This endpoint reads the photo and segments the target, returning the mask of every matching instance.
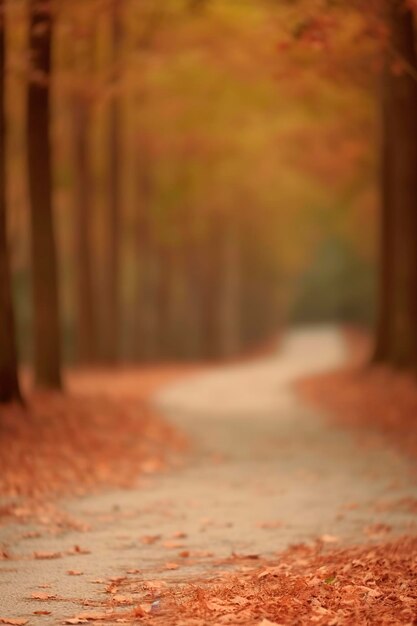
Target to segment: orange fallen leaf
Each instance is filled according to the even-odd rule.
[[[50,615],[51,613],[51,611],[45,610],[37,610],[32,612],[34,613],[32,614],[37,615]]]
[[[61,552],[50,552],[44,551],[42,552],[35,552],[33,553],[33,557],[38,560],[49,559],[55,559],[63,557]]]
[[[190,556],[190,552],[187,550],[182,550],[184,551],[181,551],[177,554],[182,558],[188,558]]]
[[[8,618],[4,617],[0,617],[0,623],[3,624],[14,626],[25,626],[28,622],[30,620],[24,619]]]
[[[74,545],[73,548],[68,551],[68,554],[80,554],[84,555],[91,554],[91,552],[89,549],[83,548],[78,545]]]
[[[187,538],[187,534],[185,532],[179,531],[177,531],[173,533],[172,536],[174,539],[182,539]]]
[[[161,535],[145,535],[139,538],[142,544],[147,545],[151,545],[155,543],[161,539]]]
[[[117,594],[113,596],[113,601],[117,604],[121,604],[125,605],[128,604],[132,604],[133,602],[131,597],[126,596],[118,594]]]
[[[77,570],[68,570],[67,573],[68,575],[73,576],[79,576],[83,575],[84,572]]]
[[[164,581],[158,580],[155,580],[151,581],[145,581],[143,585],[145,589],[153,590],[157,590],[166,587],[166,582]]]
[[[107,620],[111,618],[112,616],[113,615],[106,612],[87,612],[76,616],[76,619],[87,621],[98,621]]]
[[[167,562],[164,567],[164,569],[169,570],[175,570],[179,568],[179,566],[177,563],[173,562]]]
[[[56,595],[52,594],[42,593],[32,593],[30,597],[31,597],[31,599],[44,601],[49,600],[56,599]]]

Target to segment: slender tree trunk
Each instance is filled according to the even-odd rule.
[[[152,178],[149,146],[146,139],[142,139],[138,142],[137,163],[137,177],[138,183],[137,187],[136,260],[137,277],[136,302],[133,327],[136,340],[136,356],[141,360],[149,361],[156,356],[157,342],[156,338],[157,326],[156,301],[156,262],[153,242],[151,221],[150,216],[152,188]]]
[[[417,72],[416,40],[413,14],[401,0],[391,0],[389,7],[389,22],[391,35],[392,67],[388,68],[386,86],[387,91],[388,117],[387,139],[389,151],[389,170],[385,184],[387,208],[384,246],[392,264],[392,277],[385,279],[393,284],[387,286],[391,293],[390,313],[386,315],[388,331],[388,358],[390,362],[402,367],[414,367],[417,363],[417,208]]]
[[[16,400],[21,401],[21,397],[17,372],[17,356],[14,313],[12,300],[10,268],[7,242],[6,197],[6,139],[5,116],[5,41],[4,2],[0,0],[0,404]]]
[[[34,356],[35,383],[41,387],[61,389],[61,362],[57,260],[53,228],[51,147],[50,140],[50,109],[51,55],[53,24],[53,3],[45,3],[38,0],[30,0],[30,20],[29,43],[31,55],[32,69],[28,88],[27,129],[29,188],[31,208],[31,240]]]
[[[91,363],[97,358],[97,330],[93,278],[92,256],[93,242],[93,208],[91,158],[90,147],[91,105],[87,95],[78,93],[74,96],[73,105],[74,153],[75,181],[75,205],[74,209],[75,225],[76,300],[77,355],[80,362]]]
[[[109,132],[109,184],[108,245],[107,292],[106,307],[107,311],[106,348],[106,357],[108,361],[114,362],[118,361],[121,317],[120,304],[121,300],[120,295],[120,196],[121,166],[120,162],[121,152],[120,147],[122,116],[120,94],[116,94],[113,98],[110,109]],[[120,52],[122,36],[122,0],[112,0],[112,52],[114,68],[114,81],[116,85],[120,78]]]
[[[202,337],[203,357],[210,359],[215,359],[219,357],[220,351],[220,326],[218,298],[219,298],[219,280],[221,268],[219,266],[218,235],[217,229],[219,225],[219,219],[217,215],[209,215],[208,219],[205,245],[201,251],[200,260],[200,276],[202,331]]]
[[[239,305],[241,276],[240,275],[240,254],[237,227],[234,221],[234,214],[225,217],[224,221],[223,230],[221,234],[221,251],[222,261],[220,294],[219,298],[220,316],[220,336],[219,340],[221,355],[224,357],[231,357],[238,353],[240,345],[240,309]]]
[[[390,70],[386,67],[382,88],[381,142],[380,183],[381,192],[380,197],[381,208],[380,213],[379,238],[379,277],[377,311],[377,320],[375,336],[375,345],[372,359],[374,363],[383,362],[389,358],[392,329],[392,299],[394,288],[393,261],[395,253],[394,244],[394,229],[392,187],[391,175],[393,166],[392,159],[392,144],[394,140],[392,133],[392,123],[391,116],[392,112],[391,95],[389,88],[389,79],[387,75]]]

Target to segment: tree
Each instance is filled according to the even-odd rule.
[[[37,385],[45,388],[60,389],[62,385],[61,374],[60,319],[57,267],[57,256],[54,235],[52,200],[52,173],[50,127],[51,59],[53,24],[53,4],[37,0],[30,0],[29,46],[32,66],[28,89],[27,114],[27,136],[29,191],[31,210],[31,246],[33,317],[34,363],[35,380]]]
[[[381,273],[379,322],[375,359],[390,362],[401,367],[412,367],[417,365],[417,206],[417,60],[414,15],[402,0],[389,0],[387,13],[389,32],[388,57],[384,83],[383,126],[384,139],[383,144],[382,188]]]
[[[92,118],[92,97],[89,88],[86,84],[87,78],[94,69],[93,64],[96,32],[94,28],[89,28],[87,34],[89,39],[86,51],[81,44],[85,41],[80,41],[81,54],[83,51],[86,57],[82,84],[77,86],[74,90],[72,102],[73,118],[75,193],[74,219],[76,279],[75,300],[76,300],[77,356],[78,360],[84,363],[90,363],[97,358],[97,324],[94,293],[92,248],[93,250],[93,180],[91,156],[91,139],[90,135]],[[79,64],[83,62],[82,55]]]
[[[21,396],[17,372],[17,357],[14,314],[12,301],[10,269],[7,240],[6,199],[6,139],[5,116],[5,40],[4,3],[0,0],[0,402],[3,403],[15,400],[21,401]]]
[[[108,258],[106,300],[107,323],[105,357],[110,362],[115,362],[118,358],[120,330],[120,236],[121,208],[120,204],[121,176],[121,154],[120,145],[122,121],[121,99],[118,92],[120,76],[120,52],[122,40],[122,0],[112,0],[110,17],[111,21],[111,38],[114,86],[116,91],[111,103],[109,126],[109,175],[108,236]]]

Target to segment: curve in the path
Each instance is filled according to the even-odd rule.
[[[321,416],[303,404],[292,389],[292,383],[299,377],[341,365],[345,357],[344,341],[336,328],[294,330],[286,336],[276,354],[249,363],[222,366],[169,387],[155,398],[155,404],[194,440],[194,452],[183,467],[142,481],[139,489],[115,490],[61,503],[76,517],[92,524],[91,531],[82,536],[71,531],[60,537],[43,535],[26,542],[7,536],[7,528],[0,531],[0,541],[9,542],[12,552],[23,556],[30,551],[60,552],[82,542],[92,553],[47,561],[35,560],[0,561],[0,595],[3,606],[0,614],[31,616],[31,624],[53,624],[77,610],[71,598],[101,599],[101,588],[90,581],[126,574],[127,569],[138,568],[144,578],[180,580],[215,571],[220,559],[233,553],[271,555],[293,543],[309,541],[324,535],[343,541],[361,542],[369,539],[367,531],[372,524],[384,524],[402,532],[412,520],[407,513],[376,506],[381,501],[417,495],[415,485],[409,480],[407,463],[391,449],[358,444],[349,434],[329,426]],[[39,584],[51,584],[51,592],[64,599],[59,603],[43,603],[41,608],[51,609],[51,616],[35,617],[33,600],[27,600]],[[161,535],[160,540],[147,544],[139,540],[145,535]],[[166,561],[178,563],[180,567],[172,571],[165,568]],[[68,569],[83,571],[83,576],[67,576]]]

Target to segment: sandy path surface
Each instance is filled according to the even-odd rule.
[[[80,600],[102,598],[103,584],[92,581],[125,575],[128,569],[140,569],[145,580],[183,581],[197,574],[212,573],[219,565],[218,560],[232,553],[270,555],[293,543],[311,541],[321,536],[341,542],[360,542],[370,539],[371,525],[387,524],[396,532],[404,532],[413,522],[411,515],[387,509],[380,503],[417,494],[416,486],[410,481],[408,462],[394,451],[368,440],[359,443],[348,433],[329,426],[324,418],[302,403],[291,387],[298,377],[336,367],[345,360],[345,348],[340,333],[334,328],[295,330],[287,335],[276,354],[247,363],[222,366],[166,388],[155,397],[155,405],[193,440],[194,448],[183,466],[173,471],[147,477],[133,490],[116,490],[61,502],[63,508],[91,527],[87,532],[66,531],[58,536],[50,536],[40,529],[41,537],[22,538],[22,534],[38,528],[9,526],[0,529],[0,544],[16,556],[17,560],[0,560],[0,616],[28,618],[31,624],[55,624],[80,612]],[[62,557],[50,560],[32,560],[33,551],[61,552]],[[29,598],[34,593],[55,594],[59,600],[43,601]],[[89,549],[89,554],[64,554],[75,545]],[[141,537],[161,535],[152,543],[144,543]],[[166,570],[166,563],[178,563],[178,569]],[[49,610],[51,615],[34,615],[35,610]],[[68,575],[68,569],[82,572],[77,576]]]

